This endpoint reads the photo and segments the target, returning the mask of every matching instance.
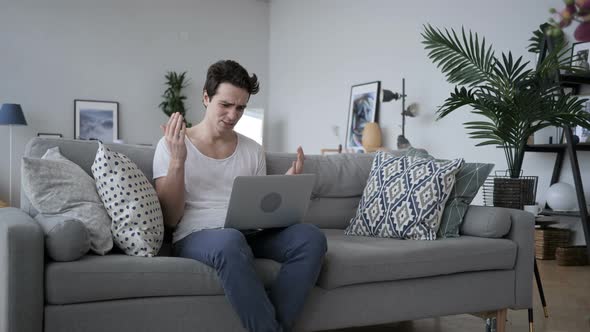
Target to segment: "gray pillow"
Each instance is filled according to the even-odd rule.
[[[44,231],[45,235],[45,244],[46,252],[54,261],[64,261],[64,262],[77,260],[88,252],[90,248],[90,238],[85,225],[79,220],[65,216],[45,216],[40,213],[34,219],[40,224]]]
[[[437,233],[437,237],[442,238],[455,237],[459,237],[459,230],[464,219],[465,213],[489,174],[493,168],[495,164],[477,163],[465,163],[456,175],[456,182],[446,203],[440,225]],[[405,151],[405,155],[422,158],[431,159],[435,159],[425,150],[411,147]]]
[[[451,193],[450,197],[446,204],[441,223],[437,236],[442,238],[455,237],[459,237],[459,230],[464,219],[465,214],[476,195],[494,166],[494,164],[480,163],[465,163],[456,175],[456,181]]]
[[[94,180],[81,168],[61,155],[56,147],[48,150],[42,159],[24,157],[22,165],[22,181],[23,189],[34,208],[46,216],[61,216],[70,217],[81,221],[86,227],[89,233],[91,250],[98,254],[103,255],[112,249],[113,243],[110,228],[111,221],[96,190]]]
[[[465,219],[461,226],[461,234],[480,237],[493,238],[500,238],[506,235],[510,231],[511,225],[511,221],[510,214],[508,209],[477,206],[470,206],[467,211],[464,218]]]

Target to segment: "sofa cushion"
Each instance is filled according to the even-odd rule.
[[[195,260],[176,257],[154,257],[150,258],[112,254],[104,256],[88,255],[79,260],[72,262],[51,262],[47,264],[45,271],[45,279],[46,301],[50,304],[65,304],[145,297],[168,296],[220,295],[224,293],[214,269]],[[266,259],[255,259],[255,268],[267,288],[275,278],[280,268],[280,264],[274,261]]]
[[[324,229],[328,242],[328,250],[318,282],[319,287],[330,289],[348,285],[372,282],[379,282],[450,274],[473,271],[514,269],[517,250],[516,242],[506,239],[494,239],[464,236],[456,238],[448,238],[431,241],[417,241],[356,236],[347,236],[341,229]]]
[[[345,233],[349,235],[371,236],[420,240],[435,240],[444,207],[455,182],[455,175],[463,163],[462,159],[447,161],[441,161],[405,156],[397,157],[385,152],[378,152],[374,159],[369,178],[360,201],[356,216],[351,221]]]
[[[465,220],[461,227],[461,234],[480,237],[495,238],[499,238],[505,236],[510,230],[512,223],[509,209],[503,208],[492,208],[480,206],[470,206],[465,216]]]
[[[317,175],[315,185],[311,195],[318,197],[353,197],[361,195],[369,173],[374,154],[338,154],[326,156],[307,155],[305,159],[304,168],[304,173],[313,173]],[[276,174],[284,174],[296,159],[296,155],[288,153],[273,153],[267,155],[266,159],[267,167],[267,174],[271,175]]]
[[[65,216],[80,220],[86,225],[90,237],[91,251],[103,255],[112,249],[113,243],[110,228],[111,221],[96,190],[94,179],[87,174],[75,163],[67,159],[60,154],[58,146],[46,151],[42,159],[24,157],[22,161],[22,187],[35,209],[46,216]]]
[[[446,205],[441,221],[440,227],[437,233],[438,237],[458,237],[461,224],[463,223],[465,214],[480,188],[484,184],[485,180],[493,168],[495,164],[483,163],[466,163],[459,171],[456,176],[456,181]]]
[[[439,228],[437,232],[437,237],[459,237],[459,229],[464,219],[465,213],[494,166],[494,164],[480,163],[465,163],[461,168],[456,175],[456,180],[448,200],[445,205]],[[433,156],[429,155],[427,151],[422,149],[416,149],[411,147],[405,151],[405,156],[411,156],[428,159],[435,159]]]
[[[150,257],[157,255],[163,242],[164,229],[162,212],[156,191],[142,172],[135,163],[122,153],[114,152],[99,142],[99,148],[96,155],[92,170],[96,183],[97,190],[108,213],[112,220],[111,230],[115,244],[128,255]]]
[[[43,138],[35,137],[29,141],[25,149],[24,156],[32,158],[41,158],[49,148],[59,147],[61,154],[78,165],[89,175],[91,175],[91,166],[94,160],[98,146],[97,141],[91,141],[64,139]],[[113,151],[120,152],[126,155],[135,163],[136,163],[152,184],[152,163],[154,152],[154,147],[112,143],[114,144],[104,144]],[[29,199],[24,191],[21,191],[21,209],[34,217],[38,212],[30,203]]]
[[[41,226],[45,234],[45,244],[46,254],[52,259],[56,261],[72,261],[78,259],[88,253],[90,249],[90,237],[86,226],[79,220],[71,217],[63,216],[46,216],[42,214],[38,214],[35,219]]]

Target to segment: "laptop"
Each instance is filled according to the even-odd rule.
[[[234,180],[224,227],[247,231],[261,229],[287,227],[302,222],[307,210],[316,178],[316,174],[300,174],[298,175],[238,176]]]

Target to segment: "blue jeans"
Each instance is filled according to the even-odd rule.
[[[209,229],[192,233],[175,244],[175,252],[177,256],[195,259],[214,268],[224,289],[226,296],[241,320],[244,327],[251,332],[261,332],[290,331],[304,304],[305,299],[310,290],[316,283],[327,248],[325,235],[315,226],[310,224],[297,224],[286,228],[270,229],[247,235],[234,229]],[[282,263],[279,274],[267,293],[253,266],[253,257],[266,258]]]

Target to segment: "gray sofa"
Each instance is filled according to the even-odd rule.
[[[305,221],[321,227],[328,238],[328,252],[316,287],[311,291],[302,314],[296,325],[297,331],[310,331],[379,324],[437,316],[500,310],[506,308],[523,309],[531,307],[533,262],[533,217],[523,211],[473,206],[468,210],[461,237],[431,241],[416,241],[344,236],[343,230],[355,212],[370,169],[372,155],[342,154],[329,156],[307,156],[305,171],[319,174]],[[224,296],[214,271],[197,261],[169,256],[170,244],[165,244],[157,258],[130,257],[117,252],[104,256],[88,255],[74,262],[52,262],[44,253],[44,233],[33,218],[36,212],[25,196],[21,195],[21,209],[9,208],[0,209],[0,331],[16,332],[39,331],[55,332],[82,331],[242,331],[241,324]],[[34,138],[27,146],[25,156],[41,157],[49,147],[59,146],[63,154],[89,172],[97,147],[96,142]],[[127,154],[151,180],[154,148],[125,145],[109,145],[112,150]],[[295,155],[268,153],[267,166],[269,175],[284,173]],[[257,269],[266,284],[272,281],[281,266],[275,261],[257,259]]]

